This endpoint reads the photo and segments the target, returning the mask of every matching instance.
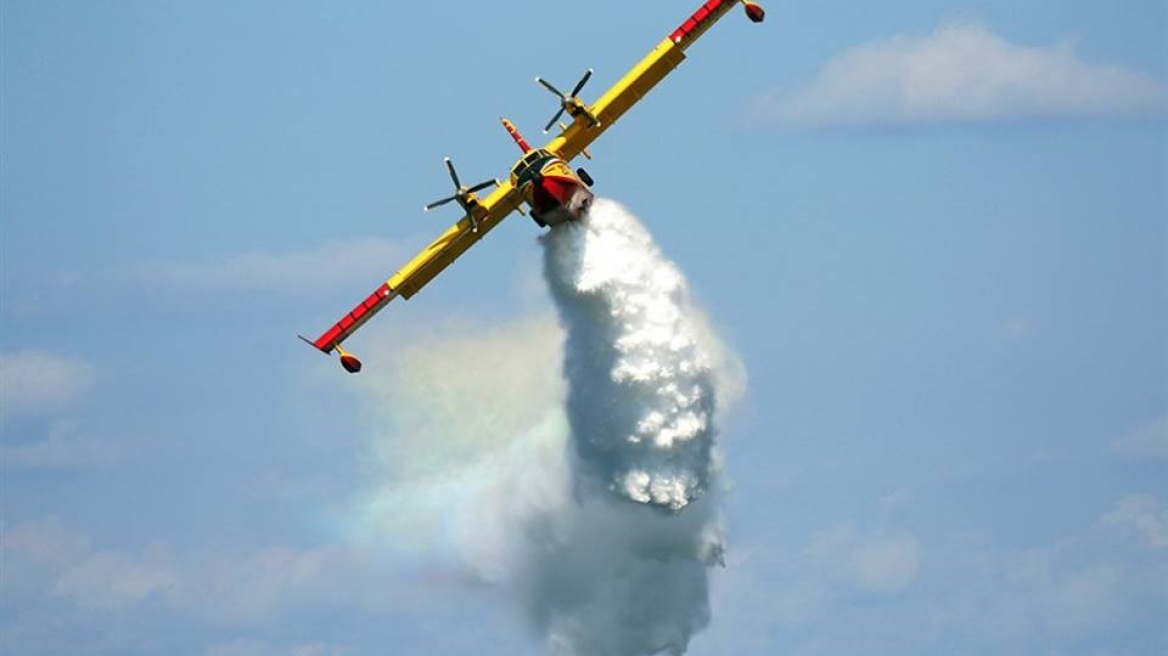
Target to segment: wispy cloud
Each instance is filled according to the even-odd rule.
[[[139,549],[96,549],[87,534],[56,519],[48,518],[17,523],[0,536],[6,572],[28,578],[33,571],[43,574],[39,588],[25,591],[33,596],[62,598],[93,617],[108,613],[128,613],[147,607],[164,607],[217,624],[233,626],[254,625],[306,608],[343,609],[381,613],[416,601],[428,593],[420,591],[407,594],[389,584],[393,577],[366,552],[332,546],[302,548],[274,545],[246,552],[184,554],[162,541],[149,542]]]
[[[1109,451],[1113,454],[1128,459],[1144,461],[1168,461],[1168,414],[1139,427],[1115,441],[1110,445]]]
[[[851,524],[844,523],[817,535],[807,551],[810,561],[820,564],[831,577],[844,582],[858,590],[877,593],[894,593],[904,589],[916,579],[919,571],[923,548],[915,537],[907,534],[873,537],[862,536]]]
[[[27,564],[35,564],[46,568],[53,574],[52,595],[70,600],[86,609],[104,611],[121,611],[175,585],[176,579],[173,560],[168,548],[157,545],[149,546],[141,558],[113,551],[94,551],[86,535],[54,518],[18,523],[3,536],[2,545],[5,552],[13,557],[8,566],[19,569]]]
[[[168,548],[162,545],[150,545],[141,557],[110,551],[93,553],[61,574],[56,581],[55,592],[85,608],[100,611],[119,611],[172,589],[178,582],[173,557]]]
[[[928,36],[898,36],[853,47],[830,59],[813,82],[792,96],[771,96],[760,103],[760,114],[767,119],[807,126],[841,126],[958,123],[1036,119],[1145,118],[1168,116],[1168,83],[1146,74],[1081,60],[1069,42],[1046,46],[1021,45],[1011,42],[976,23],[944,23]]]
[[[0,355],[0,420],[11,423],[0,431],[0,463],[9,470],[59,471],[111,466],[123,460],[127,444],[107,439],[87,433],[69,415],[76,410],[80,401],[90,393],[97,375],[95,367],[80,359],[40,350],[24,350]]]
[[[213,645],[202,652],[201,656],[343,656],[350,652],[346,648],[320,643],[307,643],[288,646],[280,646],[252,639],[238,639]]]
[[[0,420],[18,416],[39,415],[58,411],[75,401],[91,384],[94,377],[94,370],[92,366],[78,359],[39,350],[23,350],[13,353],[0,353]]]
[[[366,283],[373,285],[393,272],[392,267],[399,264],[401,252],[392,242],[378,237],[342,241],[329,241],[314,249],[283,253],[273,253],[257,250],[199,263],[159,261],[145,263],[135,268],[136,277],[158,284],[194,291],[239,292],[314,293],[352,284]]]
[[[1131,530],[1141,537],[1149,548],[1158,551],[1168,550],[1168,505],[1162,504],[1157,497],[1149,494],[1134,494],[1121,499],[1109,513],[1102,520],[1103,525]]]
[[[88,538],[83,534],[66,526],[58,518],[50,517],[42,520],[22,522],[8,529],[3,535],[0,543],[7,552],[19,555],[28,562],[48,567],[55,570],[63,570],[84,559],[89,552],[90,546]]]
[[[1142,653],[1164,641],[1162,610],[1168,602],[1168,577],[1164,557],[1168,544],[1168,509],[1163,498],[1141,492],[1121,497],[1110,509],[1072,533],[1031,545],[1003,544],[981,530],[933,533],[923,544],[912,534],[869,528],[862,522],[843,522],[818,533],[802,551],[765,544],[743,545],[730,552],[731,566],[719,598],[731,622],[713,625],[718,640],[750,644],[749,635],[780,624],[790,653],[864,653],[874,636],[889,653],[949,653],[962,650],[984,653],[1032,653],[1031,645],[1045,645],[1051,653],[1088,653],[1104,641],[1120,653]]]
[[[115,465],[123,459],[127,444],[98,438],[79,431],[76,425],[70,422],[61,421],[50,425],[46,438],[9,443],[0,443],[0,461],[9,469],[51,471],[82,469]]]
[[[1033,337],[1038,333],[1038,329],[1032,320],[1024,317],[1014,317],[1002,323],[1001,330],[1008,339],[1013,342],[1021,342],[1029,339]]]

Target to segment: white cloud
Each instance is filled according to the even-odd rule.
[[[57,579],[55,590],[57,594],[70,599],[82,607],[104,611],[116,611],[141,602],[156,594],[165,592],[178,584],[178,575],[168,548],[161,545],[152,545],[146,549],[144,555],[140,558],[109,551],[93,553],[77,564],[63,571]]]
[[[267,643],[249,639],[240,639],[227,642],[217,643],[204,650],[199,656],[284,656],[277,648]]]
[[[1109,450],[1112,454],[1133,460],[1150,461],[1168,461],[1168,414],[1141,426],[1111,444]]]
[[[223,553],[208,555],[184,561],[181,578],[169,597],[177,607],[193,609],[207,618],[223,623],[253,625],[305,608],[324,608],[386,612],[399,603],[408,603],[421,593],[404,594],[400,588],[390,585],[389,573],[380,569],[366,553],[336,546],[297,548],[281,545],[273,545],[248,553]]]
[[[114,465],[122,459],[125,451],[123,444],[97,438],[78,432],[75,426],[68,422],[58,422],[50,427],[48,437],[34,441],[8,444],[0,443],[0,462],[10,469],[45,470],[71,470]]]
[[[934,535],[927,544],[927,567],[914,537],[846,521],[817,533],[804,550],[784,549],[780,539],[735,546],[729,553],[730,566],[715,577],[717,619],[705,644],[720,646],[716,653],[773,653],[780,635],[785,654],[868,653],[876,643],[881,653],[916,654],[959,653],[1030,654],[1156,653],[1165,638],[1164,609],[1168,607],[1168,507],[1162,497],[1138,493],[1119,499],[1112,508],[1071,535],[1030,546],[1019,546],[1011,534],[1003,544],[981,529]],[[903,581],[896,573],[916,561],[913,583],[895,594],[881,594]],[[864,578],[876,571],[882,576]]]
[[[370,289],[393,273],[394,267],[400,264],[401,250],[388,240],[376,237],[343,241],[330,241],[313,250],[276,254],[260,251],[253,251],[203,263],[149,262],[134,269],[137,277],[156,283],[188,290],[220,292],[227,291],[295,293],[313,293],[353,284],[369,283]]]
[[[1151,76],[1116,67],[1082,62],[1069,42],[1048,46],[1016,45],[978,24],[954,23],[939,26],[930,36],[899,36],[854,47],[839,54],[826,64],[815,81],[791,97],[772,97],[763,101],[760,113],[768,118],[810,126],[936,123],[1106,117],[1129,118],[1164,117],[1168,111],[1168,84]]]
[[[293,646],[290,650],[290,656],[343,656],[348,650],[344,648],[322,643],[307,643]]]
[[[1162,505],[1156,497],[1148,494],[1136,494],[1125,497],[1116,504],[1115,508],[1103,518],[1104,525],[1132,529],[1142,538],[1148,547],[1154,550],[1168,550],[1168,506]]]
[[[817,564],[828,577],[845,582],[859,591],[879,593],[893,593],[903,590],[917,578],[923,551],[916,537],[906,534],[878,537],[861,536],[851,524],[843,523],[816,535],[806,552],[811,561]]]
[[[1026,340],[1034,336],[1038,332],[1034,322],[1029,319],[1021,317],[1017,317],[1005,321],[1002,326],[1002,330],[1007,337],[1012,341],[1019,342]]]
[[[991,565],[985,573],[993,584],[980,602],[986,623],[1009,626],[1020,635],[1037,630],[1057,640],[1068,641],[1111,633],[1146,617],[1146,610],[1168,604],[1168,573],[1162,553],[1168,546],[1168,511],[1160,499],[1151,494],[1133,494],[1120,499],[1085,532],[1062,539],[1046,546],[1027,549],[1014,553],[980,554]]]
[[[111,465],[120,460],[123,450],[121,445],[84,434],[69,420],[50,417],[68,409],[79,401],[91,387],[96,376],[94,367],[81,360],[40,350],[23,350],[17,352],[0,354],[0,420],[33,418],[39,420],[26,425],[19,425],[0,430],[0,462],[8,469],[57,470]]]
[[[50,413],[66,407],[77,399],[90,385],[95,373],[91,366],[80,360],[39,350],[22,350],[17,352],[0,354],[0,418]]]
[[[348,653],[348,649],[321,643],[311,643],[299,644],[284,648],[260,641],[249,639],[239,639],[227,642],[217,643],[203,651],[200,656],[343,656]]]
[[[393,585],[393,577],[364,552],[335,546],[300,548],[275,545],[244,553],[177,554],[169,543],[150,543],[138,552],[122,549],[94,549],[87,535],[54,519],[20,522],[3,534],[4,573],[27,581],[39,572],[39,594],[64,599],[90,614],[131,613],[136,609],[166,607],[222,625],[254,625],[306,608],[341,609],[382,613],[419,601],[434,590],[409,590]],[[295,654],[335,653],[321,646],[315,653],[312,645],[299,645]]]
[[[1123,617],[1131,600],[1125,592],[1130,574],[1117,564],[1102,561],[1080,564],[1065,564],[1057,561],[1063,555],[1043,554],[1044,559],[1033,565],[1043,571],[1026,580],[1015,592],[1026,603],[1025,613],[1051,635],[1067,639],[1101,633],[1115,626]],[[1009,611],[1009,604],[1005,604],[1005,610]]]
[[[85,535],[67,527],[58,518],[48,518],[40,521],[21,522],[5,532],[1,544],[6,552],[21,556],[24,560],[58,570],[62,570],[84,559],[89,552],[89,542]]]
[[[110,551],[93,551],[87,536],[54,518],[21,522],[4,534],[3,547],[6,555],[17,557],[5,564],[9,567],[20,567],[21,563],[35,564],[47,569],[53,576],[52,594],[68,599],[85,608],[96,610],[122,610],[176,584],[176,575],[169,549],[161,545],[150,545],[141,558]]]
[[[920,567],[921,549],[919,542],[911,536],[903,535],[878,539],[858,546],[849,563],[852,576],[861,589],[877,592],[895,592],[903,589],[916,579]]]

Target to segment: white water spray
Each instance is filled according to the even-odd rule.
[[[461,326],[410,339],[385,340],[371,359],[393,365],[365,373],[379,434],[375,449],[387,465],[383,483],[358,505],[354,534],[401,551],[407,559],[425,562],[452,553],[469,568],[467,580],[497,584],[519,599],[528,616],[556,656],[635,656],[684,653],[693,635],[709,623],[708,567],[721,562],[722,534],[717,512],[716,408],[726,405],[742,377],[689,299],[683,275],[660,252],[643,226],[618,204],[598,198],[587,220],[557,228],[544,235],[544,273],[559,315],[559,327],[550,317],[536,316],[505,326]]]
[[[545,275],[565,328],[564,373],[568,385],[566,411],[570,429],[572,499],[553,513],[539,514],[526,524],[532,549],[526,555],[522,588],[532,616],[556,654],[576,656],[630,656],[684,653],[693,634],[709,623],[707,567],[721,560],[722,539],[711,492],[717,469],[714,454],[716,391],[714,369],[699,317],[690,303],[684,279],[677,267],[664,258],[638,220],[614,202],[598,199],[587,220],[555,229],[545,237]]]
[[[599,199],[586,221],[549,232],[546,238],[545,274],[567,332],[564,373],[569,385],[567,407],[578,463],[577,486],[598,485],[630,500],[678,511],[706,493],[711,476],[715,396],[710,357],[699,340],[700,332],[681,272],[659,252],[645,228],[616,202]]]

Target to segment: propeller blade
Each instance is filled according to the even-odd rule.
[[[545,80],[541,78],[537,77],[536,81],[543,86],[552,93],[563,99],[565,98],[564,94],[560,91],[554,86]]]
[[[498,185],[497,180],[491,179],[478,184],[472,187],[467,190],[468,193],[472,193],[477,192],[493,185]]]
[[[574,97],[578,95],[578,94],[589,80],[593,73],[593,69],[589,68],[574,88],[570,95]]]
[[[455,195],[434,202],[424,207],[424,211],[429,211],[436,208],[446,204],[452,201],[457,200],[458,197]]]
[[[453,164],[451,158],[448,157],[443,159],[448,170],[451,178],[456,188],[460,188],[461,184]]]
[[[562,106],[555,114],[545,127],[543,131],[545,134],[549,132],[552,127],[553,127],[563,114],[565,110]]]

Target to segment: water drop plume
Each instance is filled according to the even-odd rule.
[[[587,220],[555,228],[545,236],[545,276],[564,328],[563,371],[567,386],[565,408],[570,431],[569,456],[570,496],[553,512],[536,513],[526,522],[528,548],[520,585],[531,618],[545,635],[553,652],[565,656],[630,656],[685,653],[693,634],[709,624],[708,567],[721,561],[723,538],[716,507],[717,462],[715,447],[719,349],[691,301],[684,277],[677,266],[664,257],[648,232],[629,211],[611,201],[598,198]]]

